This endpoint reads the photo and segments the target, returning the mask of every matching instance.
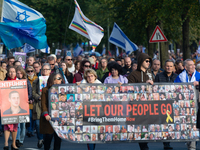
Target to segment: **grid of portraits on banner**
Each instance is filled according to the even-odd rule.
[[[133,84],[125,84],[121,86],[114,84],[82,84],[78,86],[74,84],[58,85],[53,85],[49,91],[49,110],[51,117],[51,123],[58,136],[69,141],[86,142],[95,142],[128,141],[137,142],[141,140],[154,141],[161,140],[159,141],[178,140],[176,141],[185,140],[199,140],[199,132],[196,126],[196,114],[197,112],[194,86],[191,84],[160,84],[151,85]],[[124,102],[133,104],[139,102],[143,103],[145,101],[154,103],[162,101],[170,101],[172,105],[172,117],[168,117],[171,121],[159,124],[149,124],[141,122],[140,124],[129,123],[126,121],[120,124],[116,123],[110,124],[92,123],[84,122],[84,103],[89,104],[115,102],[117,103]],[[164,120],[167,120],[167,114]]]

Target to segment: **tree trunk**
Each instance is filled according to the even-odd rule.
[[[189,47],[189,24],[190,20],[188,16],[187,17],[187,13],[186,13],[182,15],[182,20],[186,20],[183,22],[182,29],[182,35],[183,39],[182,43],[183,42],[182,46],[183,52],[183,60],[184,60],[191,57],[191,55]]]
[[[151,57],[153,57],[154,51],[154,43],[149,43],[149,41],[153,32],[153,27],[150,25],[149,25],[146,30],[147,31],[147,35],[148,49],[148,55]]]
[[[160,42],[160,56],[161,68],[163,68],[166,60],[170,58],[168,56],[169,42]]]

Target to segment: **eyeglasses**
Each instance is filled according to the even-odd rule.
[[[72,61],[72,59],[65,59],[68,61]]]
[[[28,73],[33,72],[33,70],[29,70],[27,71]]]
[[[47,71],[51,69],[42,69],[43,71]]]
[[[57,77],[57,78],[54,79],[56,80],[61,80],[62,78],[61,77]]]
[[[51,64],[49,65],[54,66],[56,64]]]
[[[90,68],[90,65],[84,65],[84,67]]]
[[[148,60],[146,60],[146,63],[150,63],[150,61]]]

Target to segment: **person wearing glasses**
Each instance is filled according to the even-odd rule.
[[[37,61],[33,63],[33,66],[38,77],[41,76],[41,63]]]
[[[83,60],[81,63],[80,69],[79,69],[78,73],[75,74],[73,79],[73,83],[79,82],[83,80],[84,71],[87,69],[91,68],[91,64],[89,60]]]
[[[37,137],[38,138],[38,142],[37,147],[40,148],[43,146],[43,136],[40,132],[39,130],[40,122],[39,124],[40,119],[39,121],[41,114],[41,94],[40,89],[39,78],[38,77],[35,81],[34,80],[32,85],[33,93],[33,98],[34,100],[33,107],[34,105],[33,110],[33,120],[35,121]],[[51,70],[51,68],[49,64],[48,63],[44,63],[41,69],[41,75],[44,76],[50,76]]]
[[[141,53],[138,57],[137,62],[138,60],[138,63],[137,70],[133,71],[132,72],[127,78],[128,78],[128,83],[151,83],[149,84],[153,85],[153,78],[151,73],[147,71],[150,66],[151,61],[152,61],[151,57],[144,53]],[[149,149],[148,144],[149,143],[139,143],[140,149],[143,150],[147,150]]]
[[[8,63],[7,68],[9,68],[9,66],[13,66],[14,60],[15,62],[15,57],[11,56],[12,57],[8,57]]]
[[[78,85],[86,83],[95,84],[101,84],[101,82],[97,79],[97,75],[95,71],[92,69],[88,67],[88,69],[85,69],[84,74],[84,79],[80,82],[75,83]],[[88,150],[94,150],[95,149],[95,145],[97,144],[87,144]]]
[[[47,87],[46,87],[42,89],[41,102],[41,109],[40,126],[40,133],[43,134],[44,134],[44,148],[45,150],[49,150],[51,145],[52,140],[54,137],[54,144],[53,149],[56,150],[60,150],[61,146],[61,140],[56,133],[49,122],[51,119],[51,118],[48,111],[49,110],[48,101],[48,92],[54,84],[62,84],[64,80],[61,74],[59,73],[53,72],[49,77],[47,83]]]
[[[29,109],[30,113],[30,126],[28,128],[27,136],[29,137],[34,136],[33,132],[34,132],[33,128],[34,122],[32,118],[33,108],[33,100],[30,100],[29,103],[29,107],[30,111]],[[28,79],[31,84],[32,87],[33,81],[37,79],[37,76],[35,71],[33,67],[34,66],[28,66],[26,67],[26,71],[28,78]]]
[[[56,64],[55,66],[56,61],[54,57],[52,56],[48,56],[47,58],[47,62],[50,64],[51,68],[51,73],[57,72],[55,73],[60,73],[64,79],[65,83],[68,83],[68,81],[64,74],[61,67],[60,69]]]
[[[66,56],[64,61],[66,62],[67,66],[69,72],[72,73],[75,71],[75,67],[73,63],[73,60],[71,56]]]

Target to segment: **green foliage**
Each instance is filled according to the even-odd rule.
[[[199,11],[200,5],[198,0],[190,1],[192,0],[125,0],[77,0],[84,14],[90,19],[104,28],[105,32],[104,37],[101,43],[97,48],[100,52],[103,43],[107,44],[108,39],[107,32],[108,25],[111,33],[114,22],[116,22],[128,37],[132,41],[138,45],[142,44],[147,46],[149,40],[148,33],[150,27],[154,29],[156,25],[162,25],[162,29],[166,36],[169,41],[173,41],[177,43],[181,43],[182,39],[182,25],[188,16],[190,19],[190,33],[189,35],[191,44],[193,41],[198,42],[199,38],[200,19],[200,15]],[[74,14],[75,7],[73,0],[19,0],[42,13],[46,19],[47,23],[47,35],[49,43],[64,43],[65,33],[66,27],[67,27],[67,31],[65,43],[67,44],[87,41],[87,39],[77,33],[73,31],[68,29],[68,27],[72,19]]]

